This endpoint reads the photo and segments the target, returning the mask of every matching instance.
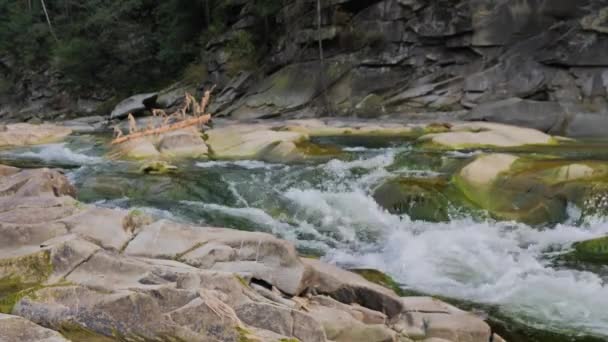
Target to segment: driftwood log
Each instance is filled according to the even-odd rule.
[[[210,100],[211,90],[207,90],[199,104],[192,95],[186,92],[184,106],[172,114],[168,115],[161,109],[152,109],[153,116],[162,118],[161,126],[155,127],[149,126],[143,130],[138,130],[135,120],[132,114],[128,115],[129,125],[129,134],[124,135],[121,129],[114,127],[115,138],[111,141],[112,145],[123,143],[135,139],[151,135],[155,135],[192,126],[203,125],[207,123],[211,120],[211,114],[205,114],[206,108]],[[176,118],[180,121],[169,124],[168,123],[171,118]],[[189,111],[193,115],[187,115]]]

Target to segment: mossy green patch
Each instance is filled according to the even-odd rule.
[[[7,278],[0,279],[0,313],[10,314],[12,311],[16,303],[24,297],[30,295],[44,286],[38,283],[24,283],[21,278],[17,276]]]
[[[248,330],[245,328],[238,326],[236,328],[238,335],[238,342],[257,342],[257,340],[252,338],[251,337],[252,333]]]
[[[411,219],[418,220],[426,220],[435,222],[448,220],[448,198],[442,193],[447,184],[444,179],[436,178],[401,178],[395,180],[389,181],[381,186],[375,191],[373,196],[377,203],[392,213],[397,214],[407,214]]]
[[[382,286],[392,290],[399,296],[404,296],[405,294],[398,282],[388,275],[378,270],[374,269],[350,269],[350,271],[356,273],[360,275],[367,280],[371,282]]]
[[[249,288],[249,283],[246,279],[239,275],[235,275],[236,278],[244,287]]]
[[[175,173],[178,169],[177,167],[164,161],[153,161],[145,163],[140,167],[139,172],[146,174],[162,174]]]
[[[313,143],[307,140],[302,140],[295,143],[298,150],[302,153],[307,156],[316,157],[320,157],[335,156],[341,154],[341,149],[336,146],[330,145],[321,145]]]
[[[14,305],[22,298],[40,288],[42,284],[51,274],[53,270],[52,264],[50,258],[50,251],[44,250],[33,254],[24,256],[0,260],[0,291],[0,312],[6,313],[10,313]]]
[[[185,255],[205,245],[208,242],[200,242],[198,243],[197,243],[193,246],[185,251],[182,252],[178,254],[174,257],[174,259],[180,261],[183,257]]]
[[[472,203],[480,208],[488,211],[492,217],[501,220],[512,220],[533,225],[542,224],[553,224],[563,221],[566,217],[566,208],[567,200],[554,188],[550,184],[546,184],[536,172],[536,161],[518,158],[508,168],[496,174],[493,178],[479,182],[477,174],[486,177],[483,167],[493,168],[492,160],[487,161],[488,165],[481,164],[474,167],[475,171],[467,176],[463,176],[463,172],[459,172],[452,177],[452,184]]]
[[[70,324],[67,323],[62,325],[58,331],[65,337],[69,340],[75,342],[115,342],[120,341],[120,339],[106,336],[85,328],[83,326],[74,323]]]
[[[580,261],[604,264],[608,265],[608,236],[600,238],[579,242],[574,244],[574,251],[568,255],[569,258]]]

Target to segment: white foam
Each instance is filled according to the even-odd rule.
[[[464,158],[462,159],[470,158],[477,155],[483,154],[483,151],[479,150],[476,150],[472,151],[465,152],[461,151],[447,151],[445,154],[450,157],[457,158]]]
[[[47,162],[66,162],[81,165],[98,163],[102,161],[101,157],[87,155],[84,151],[75,151],[67,147],[65,143],[61,143],[57,144],[49,144],[36,147],[29,151],[15,153],[10,151],[7,155],[18,158],[41,160]]]
[[[216,168],[235,167],[247,169],[265,169],[282,168],[286,166],[279,164],[266,163],[262,161],[250,160],[236,160],[234,161],[214,161],[198,162],[194,165],[201,168]]]
[[[378,250],[371,252],[359,253],[346,250],[335,250],[326,257],[329,261],[376,268],[387,271],[399,281],[415,289],[425,292],[491,304],[499,304],[503,310],[517,317],[526,317],[553,329],[575,330],[580,329],[592,333],[608,335],[608,285],[604,284],[601,278],[593,273],[553,268],[544,253],[551,249],[560,248],[565,252],[572,242],[608,234],[608,222],[587,228],[582,228],[566,225],[540,231],[521,224],[489,222],[478,223],[468,219],[444,223],[411,222],[386,227],[385,236],[378,244]]]
[[[387,167],[394,162],[395,152],[389,149],[387,152],[370,158],[361,158],[349,161],[345,161],[337,159],[332,159],[321,167],[338,175],[341,175],[354,169],[363,169],[370,170]]]
[[[371,149],[365,147],[359,146],[355,146],[357,147],[346,147],[342,148],[343,151],[348,152],[363,152],[371,150]]]
[[[335,242],[331,239],[324,236],[312,225],[304,221],[294,221],[294,224],[289,224],[271,216],[261,209],[251,207],[237,208],[216,204],[193,201],[179,201],[183,204],[197,207],[205,210],[216,211],[235,217],[241,218],[249,221],[258,226],[262,227],[268,232],[295,243],[300,247],[308,248],[312,248],[323,251],[328,250],[328,243]],[[314,240],[304,240],[298,239],[298,235],[303,233],[314,237]]]

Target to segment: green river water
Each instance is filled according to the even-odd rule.
[[[409,214],[392,214],[380,207],[372,196],[376,188],[389,179],[404,177],[423,182],[433,181],[449,182],[452,173],[477,155],[479,151],[453,152],[426,151],[406,141],[379,139],[321,139],[317,143],[335,145],[343,151],[339,156],[295,164],[274,164],[251,160],[233,161],[188,160],[177,163],[178,172],[165,175],[142,175],[136,162],[108,160],[105,156],[108,137],[96,135],[73,136],[66,142],[0,152],[1,162],[26,167],[49,166],[63,168],[78,188],[80,201],[109,207],[138,208],[157,216],[198,224],[268,232],[293,242],[303,255],[314,255],[348,268],[375,268],[387,273],[397,281],[405,292],[440,296],[468,308],[487,312],[498,330],[512,341],[608,341],[608,266],[589,266],[558,262],[571,249],[572,243],[608,234],[608,219],[601,214],[585,215],[585,210],[569,203],[564,218],[559,223],[531,226],[520,223],[493,220],[486,213],[473,207],[452,202],[439,191],[432,203],[443,219],[437,222],[437,217],[424,218],[428,211],[411,210]],[[564,159],[608,162],[608,142],[589,142],[549,149],[524,149],[513,152],[529,156],[550,154]]]

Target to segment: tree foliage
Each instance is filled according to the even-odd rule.
[[[47,10],[58,41],[53,40],[39,0],[0,0],[0,61],[10,59],[13,72],[18,73],[27,70],[37,71],[52,66],[79,86],[100,86],[132,92],[152,89],[180,76],[184,69],[200,58],[202,50],[209,40],[225,32],[231,20],[238,15],[231,0],[64,0],[46,1]],[[243,34],[229,47],[243,54],[250,54],[255,46],[264,46],[262,39],[269,39],[269,29],[272,16],[278,12],[282,1],[270,0],[254,0],[249,4],[253,7],[251,12],[259,19],[260,27],[266,27],[266,33],[254,32],[254,36]]]

